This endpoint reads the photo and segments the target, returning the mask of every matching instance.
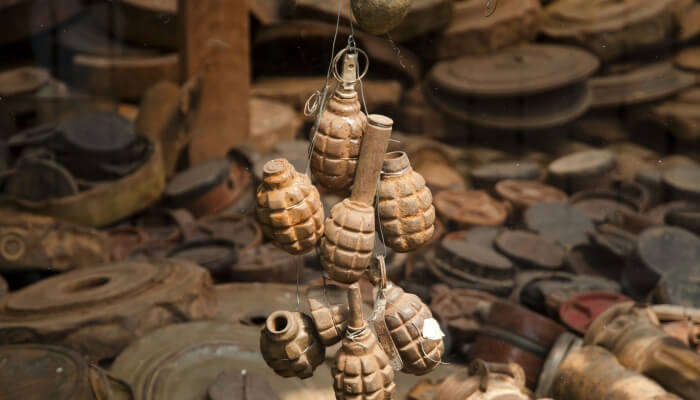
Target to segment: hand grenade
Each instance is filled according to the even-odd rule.
[[[358,58],[357,54],[347,53],[343,63],[343,78],[344,82],[340,82],[328,104],[328,109],[323,111],[318,130],[314,139],[314,145],[311,160],[311,171],[321,185],[332,192],[338,192],[347,191],[352,184],[357,165],[361,142],[367,123],[366,115],[362,112],[355,86],[357,79]]]
[[[362,316],[362,303],[359,285],[354,284],[349,288],[348,295],[350,314],[348,326],[348,335],[343,339],[341,348],[336,355],[335,362],[331,370],[334,381],[334,390],[337,400],[391,400],[395,390],[394,373],[387,356],[382,349],[372,331],[367,328]]]
[[[431,311],[416,295],[404,292],[400,287],[389,284],[387,292],[387,303],[385,313],[385,320],[391,336],[402,360],[404,365],[402,372],[417,375],[423,375],[430,372],[439,366],[444,350],[444,345],[442,339],[424,337],[424,324],[433,317]]]
[[[315,368],[325,360],[325,350],[313,327],[313,323],[310,317],[297,312],[277,311],[270,315],[261,331],[260,346],[261,352],[266,363],[279,375],[283,377],[297,377],[304,379],[311,377]]]
[[[256,214],[257,220],[266,236],[274,241],[276,245],[291,254],[302,254],[313,248],[323,233],[323,225],[324,213],[318,190],[311,183],[307,175],[299,174],[286,159],[276,159],[265,163],[263,170],[263,181],[257,192],[257,203]]]
[[[313,298],[308,298],[308,303],[313,321],[322,343],[326,347],[334,345],[340,341],[347,327],[347,320],[349,311],[347,305],[343,304],[338,304],[327,306],[317,299]]]
[[[432,194],[423,177],[412,169],[406,153],[402,152],[393,152],[387,154],[384,161],[378,196],[379,200],[377,212],[385,239],[390,247],[397,252],[409,252],[415,250],[431,239],[434,233],[435,209],[432,203]]]
[[[371,34],[378,35],[384,34],[394,29],[402,22],[409,10],[413,0],[351,0],[351,7],[354,15],[358,23],[363,30]]]

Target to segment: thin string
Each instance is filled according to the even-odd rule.
[[[300,278],[301,272],[303,265],[302,255],[297,255],[296,257],[295,255],[297,265],[296,282],[296,298],[297,306],[296,311],[300,313],[301,312],[300,297]]]
[[[354,343],[358,345],[359,345],[365,349],[367,349],[367,346],[366,346],[361,342],[357,340],[362,334],[364,334],[367,329],[367,325],[365,324],[361,329],[357,330],[350,328],[347,329],[346,333],[346,337]]]
[[[380,187],[381,179],[378,179],[377,182],[377,191],[376,189],[377,194],[375,197],[375,210],[377,210],[376,215],[377,215],[380,238],[383,248],[383,253],[381,254],[385,259],[387,256],[387,252],[388,252],[382,227],[381,214],[379,211],[379,199]]]
[[[326,304],[330,312],[331,319],[335,330],[338,336],[338,337],[342,337],[342,333],[338,327],[338,323],[335,321],[330,302],[327,296],[327,278],[325,272],[322,275],[323,289],[323,293]],[[316,250],[317,252],[318,254],[318,250]]]

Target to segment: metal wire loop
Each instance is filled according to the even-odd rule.
[[[335,79],[341,82],[348,84],[352,84],[362,80],[366,75],[368,71],[369,67],[369,58],[367,53],[363,50],[357,47],[352,46],[352,47],[349,46],[337,53],[333,60],[332,65],[333,75]],[[340,74],[338,70],[338,63],[342,56],[346,53],[351,50],[359,53],[364,56],[365,60],[366,60],[364,68],[361,74],[355,79],[351,81],[345,80]]]
[[[321,90],[317,90],[313,93],[312,93],[305,103],[303,112],[306,117],[309,117],[315,114],[319,108],[321,100]]]

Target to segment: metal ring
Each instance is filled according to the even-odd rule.
[[[360,48],[354,47],[347,47],[342,50],[334,57],[333,62],[333,74],[334,78],[340,82],[350,84],[355,83],[363,79],[366,75],[368,71],[369,67],[369,58],[366,52]],[[358,78],[352,81],[347,81],[342,78],[339,73],[337,68],[338,62],[343,55],[350,50],[353,50],[363,55],[366,60],[365,67],[363,71]]]

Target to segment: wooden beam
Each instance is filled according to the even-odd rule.
[[[182,23],[181,33],[181,62],[183,77],[187,79],[199,74],[202,78],[201,95],[198,103],[193,110],[195,114],[191,124],[192,139],[189,150],[190,162],[193,165],[225,155],[231,148],[246,141],[249,135],[250,52],[247,0],[178,0],[178,4]]]

